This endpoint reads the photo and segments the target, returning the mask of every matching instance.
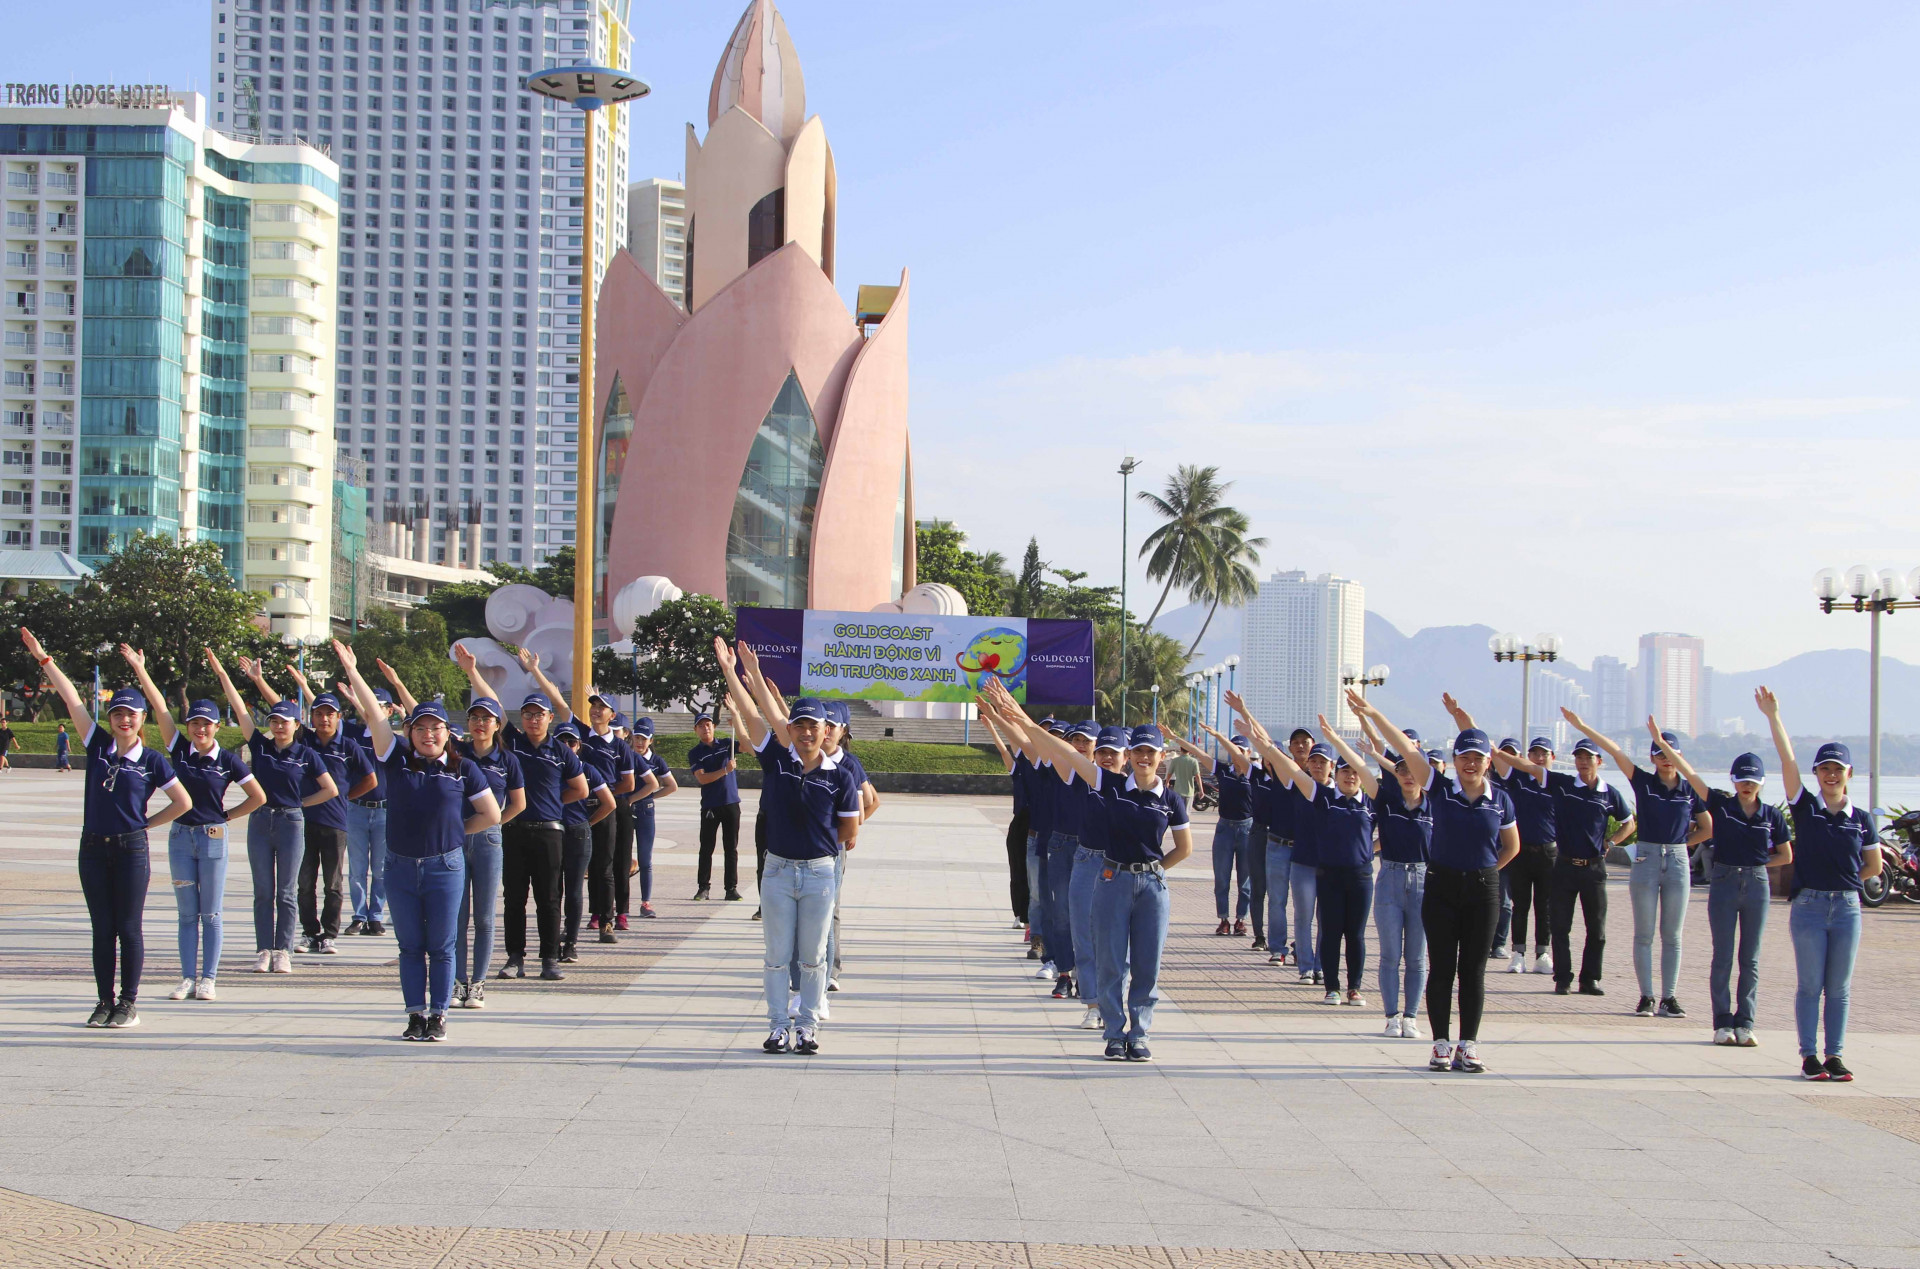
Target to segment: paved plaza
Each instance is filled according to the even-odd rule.
[[[1330,1008],[1233,939],[1211,937],[1211,888],[1198,861],[1176,870],[1175,919],[1152,1065],[1106,1064],[1072,1004],[1050,1000],[1009,925],[1001,799],[889,796],[851,860],[844,911],[846,975],[816,1058],[766,1057],[750,874],[745,903],[692,904],[696,800],[683,794],[661,805],[657,874],[661,915],[611,949],[589,943],[565,984],[491,983],[487,1011],[454,1011],[448,1045],[404,1045],[391,938],[344,938],[338,958],[299,957],[292,977],[253,976],[248,869],[236,842],[219,1002],[166,1002],[178,973],[164,848],[150,896],[141,1028],[91,1032],[87,926],[74,871],[80,777],[20,770],[0,781],[0,1266],[487,1265],[1286,1266],[1290,1269],[1539,1269],[1603,1262],[1920,1267],[1920,908],[1870,912],[1856,987],[1851,1086],[1808,1085],[1796,1077],[1785,908],[1774,906],[1763,972],[1760,1049],[1710,1046],[1703,891],[1689,912],[1684,1021],[1633,1019],[1626,892],[1615,885],[1606,999],[1551,997],[1546,977],[1491,975],[1483,1076],[1427,1074],[1424,1042],[1383,1039],[1379,1009]]]

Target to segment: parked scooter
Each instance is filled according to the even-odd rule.
[[[1882,870],[1879,875],[1863,882],[1862,901],[1865,906],[1877,908],[1896,896],[1908,902],[1920,903],[1920,809],[1902,813],[1881,831]]]

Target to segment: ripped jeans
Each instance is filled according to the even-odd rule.
[[[178,913],[178,942],[183,979],[216,979],[223,939],[222,915],[224,891],[229,860],[228,825],[190,826],[176,822],[170,826],[169,843],[170,872]]]

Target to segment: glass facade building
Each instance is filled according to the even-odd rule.
[[[743,477],[736,493],[728,540],[727,567],[727,601],[732,604],[801,608],[808,607],[812,530],[826,457],[816,422],[796,375],[790,372],[752,443]]]

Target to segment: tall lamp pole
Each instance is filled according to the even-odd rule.
[[[1152,716],[1152,721],[1155,726],[1158,726],[1158,706],[1161,689],[1160,684],[1156,683],[1151,686],[1150,691],[1152,695],[1152,703],[1153,707]]]
[[[1558,659],[1561,641],[1557,635],[1546,633],[1537,634],[1532,643],[1525,643],[1512,633],[1501,633],[1489,638],[1489,648],[1496,662],[1520,662],[1523,667],[1523,682],[1520,744],[1524,747],[1531,743],[1530,696],[1530,669],[1533,661],[1552,662]]]
[[[1190,743],[1197,743],[1200,693],[1202,679],[1200,675],[1194,674],[1187,677],[1186,684],[1188,690],[1187,709],[1187,738]]]
[[[1812,583],[1821,611],[1829,614],[1839,609],[1870,614],[1870,638],[1869,811],[1877,819],[1880,812],[1880,710],[1881,614],[1920,607],[1920,567],[1904,578],[1896,570],[1884,569],[1876,573],[1861,564],[1848,569],[1843,578],[1837,569],[1825,568],[1816,573]],[[1903,598],[1911,592],[1916,598]]]
[[[547,69],[524,80],[526,91],[573,105],[585,115],[585,134],[578,412],[578,436],[575,525],[574,648],[571,696],[574,713],[582,719],[588,717],[587,699],[592,677],[596,536],[600,521],[597,511],[598,446],[595,439],[594,337],[596,196],[595,180],[598,110],[604,105],[621,105],[649,94],[649,85],[625,72],[610,68],[583,65]]]
[[[1140,463],[1133,456],[1125,456],[1118,470],[1123,482],[1122,527],[1121,538],[1122,558],[1120,610],[1119,721],[1120,726],[1127,726],[1126,709],[1128,686],[1127,667],[1128,612],[1127,606],[1129,484],[1131,475]]]

